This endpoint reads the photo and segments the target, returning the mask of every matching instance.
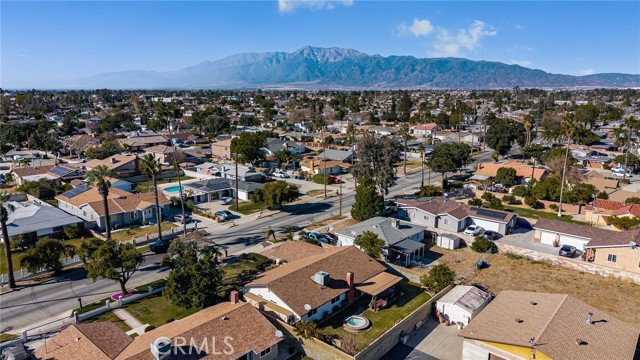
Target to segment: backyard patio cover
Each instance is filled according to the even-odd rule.
[[[478,180],[482,181],[486,180],[490,178],[490,176],[485,175],[481,175],[477,174],[469,178],[471,180]]]
[[[369,295],[375,296],[381,293],[392,286],[396,284],[402,280],[402,278],[392,274],[385,272],[383,272],[358,285],[356,288],[357,289]]]
[[[391,246],[391,249],[400,252],[404,254],[411,254],[420,249],[426,245],[424,243],[413,240],[407,239],[405,239]]]

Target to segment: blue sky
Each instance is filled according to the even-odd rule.
[[[462,2],[323,0],[297,1],[171,1],[4,1],[0,1],[0,51],[1,59],[0,87],[62,87],[66,81],[105,72],[128,70],[174,70],[241,52],[292,51],[307,45],[324,47],[339,46],[384,55],[412,55],[418,57],[460,57],[517,64],[550,72],[577,75],[606,72],[640,73],[640,1],[610,2],[578,1],[562,2],[540,1],[484,1]]]

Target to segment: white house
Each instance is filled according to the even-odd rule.
[[[433,135],[439,129],[436,123],[428,123],[428,124],[424,124],[416,125],[411,127],[411,132],[414,136],[419,137],[427,137]]]
[[[464,326],[468,325],[469,321],[475,317],[491,300],[491,295],[481,290],[474,286],[469,286],[457,285],[436,302],[436,310],[452,323]]]

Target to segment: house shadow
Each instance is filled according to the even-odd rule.
[[[320,213],[325,211],[333,207],[329,204],[324,202],[318,202],[314,203],[308,203],[294,204],[286,205],[282,207],[281,211],[291,214],[302,215],[307,215]]]

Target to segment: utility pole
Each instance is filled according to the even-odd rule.
[[[182,215],[182,219],[184,236],[186,237],[187,233],[187,224],[185,212],[185,208],[184,203],[186,199],[183,193],[183,188],[181,184],[180,170],[177,159],[177,151],[175,143],[173,140],[173,136],[171,126],[169,122],[169,118],[167,118],[167,124],[169,132],[170,140],[173,148],[174,158],[173,157],[176,174],[178,179],[179,191]]]
[[[326,151],[324,135],[324,123],[321,129],[321,137],[323,153],[323,171],[324,175],[323,179],[324,187],[324,197],[326,200],[327,196],[327,176],[326,155]]]
[[[238,169],[238,154],[234,152],[235,164],[235,205],[236,211],[239,211],[239,201],[238,197],[239,191],[238,193],[239,188]]]
[[[631,127],[629,122],[627,125],[628,129],[627,138],[627,143],[625,155],[625,162],[623,172],[623,183],[625,179],[626,180],[627,167],[628,161],[628,157],[630,149],[631,141]]]
[[[340,179],[340,183],[339,198],[339,216],[342,216],[342,195],[343,197],[342,190],[342,179]]]

